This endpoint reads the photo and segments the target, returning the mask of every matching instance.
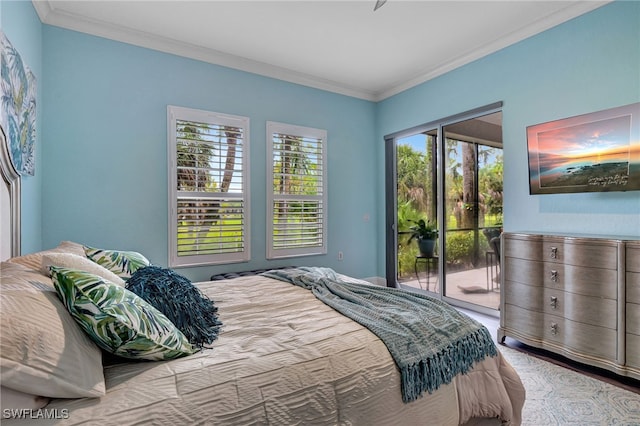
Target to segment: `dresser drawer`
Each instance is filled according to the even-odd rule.
[[[545,288],[544,293],[542,306],[545,313],[565,318],[572,321],[601,327],[605,327],[613,330],[617,329],[617,300],[600,298],[569,293]]]
[[[582,242],[562,240],[555,240],[550,238],[544,240],[542,249],[543,255],[542,260],[557,263],[582,267],[600,268],[616,270],[618,261],[618,249],[617,244],[610,242]]]
[[[556,263],[585,267],[612,269],[617,269],[618,263],[618,242],[614,240],[582,239],[569,238],[565,237],[516,234],[505,234],[503,238],[504,256],[523,259]]]
[[[632,367],[640,368],[640,336],[632,334],[626,333],[626,364]]]
[[[538,235],[507,234],[503,234],[503,240],[502,242],[504,255],[507,257],[511,257],[525,259],[542,261],[542,237]]]
[[[635,303],[640,304],[640,272],[631,272],[627,271],[626,276],[626,294],[627,302]]]
[[[617,330],[575,322],[561,317],[523,309],[513,305],[505,304],[504,322],[507,335],[510,328],[529,336],[534,339],[538,339],[564,347],[576,353],[606,359],[617,359]]]
[[[627,242],[626,247],[626,270],[628,271],[640,273],[640,242]]]
[[[583,295],[613,299],[617,299],[617,280],[618,274],[616,270],[581,267],[513,258],[505,258],[505,268],[504,266],[505,281],[512,282],[517,282],[534,286],[540,286]]]
[[[544,324],[544,313],[534,310],[525,309],[519,306],[514,305],[510,303],[504,303],[504,312],[501,312],[501,322],[506,330],[507,328],[507,335],[509,329],[516,331],[536,340],[541,340],[544,334],[543,330]]]
[[[630,303],[626,303],[626,329],[627,333],[630,333],[640,337],[640,304]]]
[[[549,288],[532,286],[514,282],[507,282],[504,293],[506,303],[511,304],[530,311],[536,311],[561,317],[577,322],[613,329],[617,329],[617,301],[609,299],[573,294]]]
[[[522,283],[537,286],[542,286],[544,279],[544,269],[545,267],[543,262],[519,258],[515,258],[505,257],[503,271],[505,281]]]
[[[567,319],[550,315],[545,315],[544,339],[550,341],[566,346],[582,354],[586,354],[607,359],[616,359],[617,355],[617,331],[612,329],[574,322]]]

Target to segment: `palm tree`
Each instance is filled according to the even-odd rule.
[[[461,220],[460,227],[466,229],[475,228],[475,224],[476,212],[478,205],[476,197],[476,180],[475,175],[476,155],[475,144],[465,142],[461,142],[462,146],[462,201]]]
[[[411,146],[399,144],[397,149],[397,184],[398,204],[409,201],[413,208],[419,211],[431,213],[433,204],[431,186],[432,181],[431,152],[428,148],[425,154],[415,150]]]
[[[222,129],[226,137],[227,147],[224,173],[221,186],[221,192],[228,192],[232,180],[235,167],[235,163],[237,147],[238,133],[236,129],[224,126]]]

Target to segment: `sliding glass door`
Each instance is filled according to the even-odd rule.
[[[443,127],[444,141],[444,194],[443,199],[446,260],[444,265],[445,283],[443,295],[463,302],[470,303],[492,309],[498,309],[500,298],[498,278],[499,264],[497,245],[502,225],[502,154],[501,135],[495,135],[491,140],[483,138],[480,130],[485,124],[491,126],[499,124],[500,112],[487,116],[475,118]]]
[[[471,112],[386,137],[387,175],[387,283],[418,292],[425,292],[453,303],[483,311],[497,310],[499,305],[499,239],[502,223],[502,141],[500,104]],[[436,228],[435,240],[430,247],[423,242],[429,235],[428,229],[431,224]]]
[[[438,274],[437,237],[434,236],[433,249],[424,250],[421,254],[420,246],[426,239],[420,231],[429,227],[434,227],[437,233],[437,136],[437,129],[431,130],[396,139],[396,164],[397,240],[397,281],[428,291],[437,291]]]

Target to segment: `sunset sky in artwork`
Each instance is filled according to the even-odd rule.
[[[629,161],[630,135],[630,115],[621,116],[567,127],[545,130],[543,124],[537,133],[537,153],[555,154],[574,159],[597,156],[606,156],[610,161],[614,156],[623,161]]]
[[[640,103],[628,105],[538,124],[527,127],[528,161],[530,194],[537,194],[640,190]]]

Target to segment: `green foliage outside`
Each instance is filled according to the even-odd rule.
[[[240,251],[244,248],[244,229],[240,200],[225,202],[223,193],[229,193],[235,172],[238,129],[179,120],[177,128],[179,143],[177,147],[178,191],[194,192],[195,197],[188,197],[178,202],[178,212],[180,219],[177,227],[179,255],[201,254]],[[322,172],[319,168],[318,160],[319,152],[315,144],[306,142],[303,138],[289,135],[274,135],[274,150],[278,153],[274,159],[273,192],[277,194],[300,196],[315,195],[319,193]],[[274,211],[274,240],[277,247],[281,241],[289,245],[294,243],[304,246],[318,245],[322,229],[318,227],[319,205],[318,201],[305,201],[286,198],[275,202]],[[224,164],[224,169],[214,169],[211,163]],[[214,198],[208,198],[203,194],[215,194]]]
[[[483,228],[502,227],[502,188],[503,166],[501,149],[479,145],[477,154],[479,167],[478,174],[478,201],[476,205],[464,203],[465,173],[464,168],[471,165],[465,163],[461,152],[464,142],[447,139],[445,152],[447,156],[446,162],[445,180],[447,207],[446,240],[448,268],[465,267],[475,262],[484,261],[484,256],[478,256],[489,248],[487,240],[482,233]],[[434,138],[425,134],[425,151],[419,151],[408,145],[398,144],[397,152],[398,254],[398,277],[413,276],[415,259],[418,252],[417,243],[408,244],[409,230],[412,224],[419,219],[436,221],[436,197],[434,193],[435,165],[432,157]],[[470,228],[462,217],[478,208],[477,231]]]

